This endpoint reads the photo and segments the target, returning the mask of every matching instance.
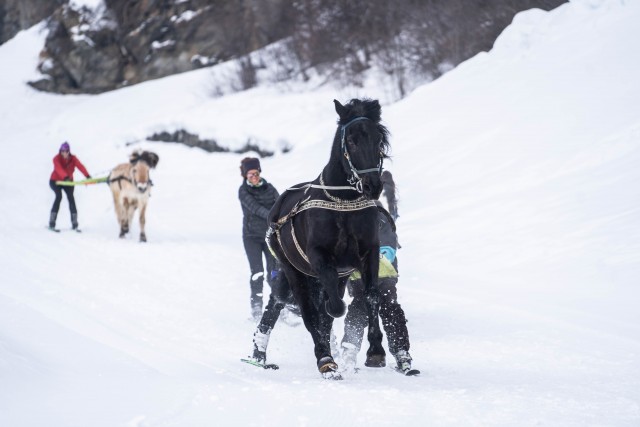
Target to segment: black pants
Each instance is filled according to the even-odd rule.
[[[50,180],[49,183],[50,188],[54,191],[55,195],[55,199],[51,211],[53,213],[58,213],[60,205],[62,198],[62,191],[64,191],[67,197],[69,204],[69,209],[71,214],[77,214],[77,210],[75,201],[73,193],[74,193],[74,186],[62,186],[56,185],[54,180]]]
[[[380,316],[384,330],[387,336],[389,351],[394,355],[401,350],[409,351],[410,345],[405,314],[397,299],[396,278],[385,278],[379,280],[380,298]],[[345,333],[342,342],[353,344],[358,352],[361,347],[364,330],[368,325],[368,319],[364,291],[364,285],[361,280],[349,281],[349,290],[353,298],[345,318]]]
[[[247,237],[243,237],[244,248],[249,262],[251,273],[250,283],[251,293],[250,299],[252,308],[259,307],[262,311],[263,295],[263,286],[265,271],[263,260],[263,254],[266,261],[266,271],[267,283],[271,285],[271,276],[275,269],[276,260],[270,253],[268,246],[264,238]]]

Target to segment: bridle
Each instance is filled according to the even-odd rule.
[[[355,186],[355,188],[359,193],[363,193],[363,186],[360,174],[373,173],[381,174],[383,166],[384,155],[380,151],[379,161],[376,167],[364,169],[357,169],[351,161],[351,157],[348,151],[346,143],[346,132],[349,126],[358,121],[365,120],[370,120],[369,118],[360,116],[355,118],[341,126],[341,147],[343,156],[346,158],[351,173],[347,179],[350,184]]]
[[[134,186],[139,192],[138,182],[133,173],[133,169],[129,170],[130,177],[123,175],[113,178],[112,179],[110,173],[106,180],[107,184],[113,182],[117,182],[121,191],[122,187],[121,181],[124,180],[128,182]],[[142,193],[146,192],[154,185],[152,180],[151,180],[149,175],[146,188]],[[141,160],[136,160],[130,163],[134,166]]]

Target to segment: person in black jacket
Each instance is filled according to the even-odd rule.
[[[390,172],[384,171],[381,177],[385,196],[389,207],[389,211],[385,210],[379,201],[375,201],[379,210],[380,264],[378,281],[380,294],[380,309],[379,314],[387,337],[389,350],[396,360],[397,368],[406,373],[411,370],[412,357],[409,352],[410,344],[406,317],[397,297],[398,268],[396,252],[399,247],[398,239],[395,228],[395,221],[398,216],[395,184]],[[364,285],[357,271],[350,278],[348,282],[348,291],[353,298],[345,318],[344,335],[341,344],[342,359],[346,370],[353,370],[356,363],[356,357],[361,348],[364,330],[368,323],[364,290]],[[365,360],[365,366],[384,366],[386,362]]]
[[[411,370],[412,359],[409,352],[410,344],[405,314],[398,300],[397,292],[398,272],[396,252],[399,246],[392,217],[379,204],[380,265],[378,282],[380,294],[380,309],[379,314],[387,337],[389,350],[396,360],[397,368],[405,372]],[[364,329],[368,326],[368,320],[364,290],[364,285],[358,272],[349,277],[348,290],[353,299],[349,305],[347,314],[345,318],[344,335],[341,344],[342,359],[346,370],[351,370],[355,367],[357,355],[362,345]],[[384,361],[380,364],[367,359],[364,365],[374,367],[386,365]]]
[[[263,285],[265,273],[263,261],[263,255],[266,261],[266,271],[267,283],[271,283],[272,275],[275,275],[275,260],[268,247],[265,237],[268,226],[267,219],[269,212],[279,196],[278,191],[260,175],[261,171],[259,159],[246,157],[242,160],[240,167],[243,182],[239,189],[238,197],[241,203],[243,214],[243,241],[251,272],[250,284],[251,294],[250,300],[252,317],[257,321],[261,318],[263,301]]]

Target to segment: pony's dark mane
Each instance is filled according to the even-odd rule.
[[[131,154],[130,159],[130,163],[135,163],[138,161],[143,161],[148,164],[151,169],[155,168],[159,161],[159,156],[153,152],[145,151],[136,151]]]
[[[340,115],[338,122],[339,126],[334,139],[334,149],[340,149],[340,143],[341,127],[358,117],[365,117],[374,122],[378,130],[382,136],[381,146],[383,158],[388,160],[390,147],[389,138],[389,132],[387,128],[380,123],[381,117],[381,107],[378,100],[364,99],[351,99],[348,103],[344,105],[344,113]],[[337,142],[338,147],[335,146]]]

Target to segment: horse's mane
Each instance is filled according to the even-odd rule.
[[[364,98],[362,99],[352,99],[340,109],[338,124],[339,126],[343,126],[352,120],[358,117],[366,117],[375,123],[378,130],[382,136],[381,146],[383,158],[389,158],[388,152],[390,148],[389,137],[389,132],[387,128],[380,123],[381,117],[381,107],[378,101]],[[338,101],[334,100],[334,104]],[[336,135],[340,134],[338,131]]]
[[[159,161],[159,156],[153,152],[145,151],[141,151],[139,150],[132,153],[130,157],[130,163],[135,163],[139,161],[143,161],[148,164],[151,169],[155,168]]]

